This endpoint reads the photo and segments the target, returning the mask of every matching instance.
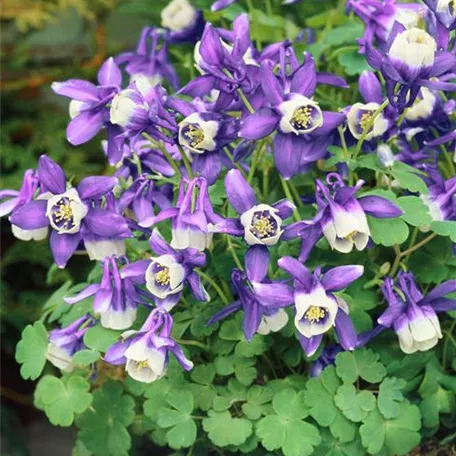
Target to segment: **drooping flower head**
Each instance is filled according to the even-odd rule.
[[[183,368],[187,371],[193,369],[193,363],[187,359],[180,346],[172,339],[171,335],[173,324],[173,319],[164,309],[160,308],[152,311],[147,319],[139,331],[128,331],[121,335],[121,340],[110,347],[104,356],[104,360],[113,365],[120,365],[125,364],[125,368],[128,374],[135,380],[146,383],[150,383],[163,377],[166,373],[169,360],[169,354],[172,353]]]
[[[188,0],[171,0],[168,4],[161,12],[161,26],[169,30],[168,38],[172,43],[195,42],[200,38],[205,24],[202,11],[194,8]]]
[[[0,217],[2,217],[10,214],[17,210],[25,204],[33,200],[38,195],[36,195],[39,185],[38,177],[36,171],[29,169],[24,174],[22,185],[19,191],[13,190],[0,190],[0,200],[6,200],[0,204]],[[29,230],[23,229],[16,225],[11,224],[12,233],[18,239],[26,241],[35,240],[37,241],[45,239],[48,233],[48,227]]]
[[[194,271],[194,267],[204,267],[206,260],[205,254],[194,248],[189,248],[181,250],[176,250],[169,246],[160,234],[157,229],[154,229],[150,239],[150,245],[152,249],[158,256],[152,257],[148,260],[140,260],[125,267],[121,273],[122,278],[133,278],[136,283],[145,284],[146,288],[154,297],[157,305],[169,310],[176,305],[182,294],[185,285],[188,284],[195,298],[201,301],[208,301],[210,297],[204,288],[198,274]]]
[[[213,233],[211,227],[223,219],[213,211],[212,205],[208,194],[207,181],[203,178],[195,178],[191,180],[183,178],[181,182],[175,207],[163,210],[156,216],[147,218],[139,225],[143,227],[149,227],[161,221],[168,219],[172,219],[172,232],[173,236],[171,246],[176,249],[180,249],[193,248],[202,251],[209,247],[212,241]]]
[[[95,325],[95,320],[88,313],[64,328],[52,330],[49,334],[49,342],[46,357],[53,365],[65,372],[71,372],[74,368],[72,358],[75,353],[85,348],[83,337],[89,328]]]
[[[429,292],[425,297],[420,290],[412,273],[400,272],[397,277],[396,284],[391,277],[386,278],[382,287],[382,291],[387,302],[388,307],[376,321],[384,327],[393,328],[398,336],[401,349],[406,353],[413,353],[417,351],[425,351],[434,347],[442,336],[440,325],[437,313],[450,311],[456,309],[456,300],[445,297],[447,295],[456,291],[456,281],[452,280],[442,283]]]
[[[42,196],[23,205],[10,216],[11,223],[24,230],[35,230],[49,227],[51,231],[50,238],[50,245],[56,264],[63,268],[82,240],[94,241],[93,236],[98,236],[98,240],[108,240],[112,241],[125,238],[131,235],[127,222],[122,216],[113,211],[100,207],[100,201],[105,194],[111,191],[117,183],[117,179],[113,177],[102,176],[98,177],[88,177],[82,180],[77,188],[67,187],[65,174],[61,167],[44,154],[39,160],[38,175]]]
[[[402,211],[392,202],[378,195],[355,196],[365,182],[361,180],[353,187],[346,186],[340,176],[335,173],[329,173],[326,179],[326,185],[318,179],[316,194],[318,209],[317,216],[311,221],[303,221],[294,223],[286,227],[283,235],[284,239],[292,239],[297,236],[302,237],[300,260],[305,261],[316,242],[324,235],[333,249],[343,253],[350,253],[354,247],[358,250],[363,250],[367,246],[370,235],[370,231],[366,215],[378,218],[395,218],[402,215]]]
[[[95,313],[100,315],[100,322],[103,327],[119,330],[120,329],[127,329],[131,327],[136,318],[138,304],[149,305],[152,296],[138,290],[137,286],[131,278],[121,278],[119,266],[126,261],[126,257],[118,258],[113,256],[105,259],[101,265],[103,268],[103,273],[101,283],[90,285],[73,297],[64,297],[65,301],[71,305],[81,301],[91,296],[94,296],[93,308]]]
[[[98,86],[92,83],[84,80],[73,79],[63,82],[56,82],[52,83],[51,87],[54,92],[60,95],[70,98],[69,112],[72,119],[67,128],[67,139],[73,145],[80,145],[92,139],[101,129],[105,125],[108,129],[108,136],[113,127],[109,122],[109,106],[115,96],[121,89],[122,76],[120,70],[112,58],[108,58],[101,67],[98,73]]]
[[[210,319],[208,324],[212,324],[241,309],[244,311],[243,331],[246,338],[249,342],[256,333],[265,335],[270,333],[279,331],[288,323],[288,313],[282,308],[293,304],[293,296],[286,287],[284,293],[275,293],[274,285],[267,277],[268,268],[270,263],[270,255],[268,250],[259,245],[255,245],[248,249],[245,258],[245,272],[235,268],[232,273],[231,279],[239,299],[224,308]],[[267,295],[265,300],[262,286],[267,283]],[[279,291],[283,291],[279,283]]]

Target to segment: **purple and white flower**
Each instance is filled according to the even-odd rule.
[[[85,348],[83,337],[89,328],[95,324],[95,320],[90,315],[86,314],[64,328],[52,330],[49,334],[49,343],[47,349],[46,358],[56,367],[65,372],[71,372],[74,368],[72,358],[75,353]]]
[[[207,324],[212,324],[241,309],[244,311],[243,331],[246,338],[249,342],[256,333],[264,335],[281,330],[288,323],[288,315],[283,308],[293,304],[293,295],[289,289],[285,287],[285,293],[275,293],[275,285],[267,277],[268,268],[270,263],[270,255],[268,250],[263,248],[259,244],[248,249],[245,258],[245,273],[235,268],[232,273],[231,279],[239,299],[224,308],[209,320]],[[261,294],[263,283],[271,290],[266,299],[255,290],[259,289]]]
[[[161,26],[169,30],[169,40],[176,43],[183,42],[195,42],[201,35],[205,24],[202,11],[194,8],[188,0],[171,0],[165,8],[161,12]]]
[[[51,249],[56,263],[62,269],[82,241],[93,241],[93,236],[112,241],[123,239],[131,235],[127,222],[122,216],[113,211],[100,207],[100,201],[105,194],[111,191],[117,183],[117,179],[113,177],[102,176],[98,177],[88,177],[82,180],[77,188],[67,188],[65,174],[61,167],[44,154],[39,160],[38,175],[42,194],[40,198],[26,203],[11,214],[10,219],[11,223],[24,230],[51,229],[50,240]]]
[[[353,350],[356,345],[356,334],[349,315],[349,310],[345,301],[333,293],[345,288],[363,274],[364,270],[363,266],[352,265],[336,267],[327,271],[322,275],[319,267],[312,273],[300,262],[290,257],[283,257],[278,262],[279,267],[284,270],[294,278],[294,288],[284,284],[259,284],[253,283],[253,288],[258,297],[266,303],[278,296],[283,300],[290,299],[294,300],[295,312],[295,325],[301,345],[307,356],[312,356],[318,348],[323,338],[323,334],[334,326],[341,346],[347,350]]]
[[[150,383],[161,378],[166,374],[169,361],[169,354],[172,353],[183,368],[188,371],[193,368],[193,363],[187,359],[180,346],[172,339],[171,335],[173,324],[172,316],[162,309],[155,309],[151,313],[139,331],[128,331],[121,335],[121,340],[110,347],[104,356],[104,360],[109,363],[115,365],[120,365],[125,364],[125,370],[135,380],[146,383]]]
[[[232,169],[227,174],[225,178],[225,186],[228,199],[231,205],[239,215],[239,218],[226,219],[216,224],[212,229],[215,232],[225,233],[235,236],[243,236],[246,243],[251,246],[254,245],[271,246],[277,244],[283,232],[283,221],[292,215],[294,205],[286,199],[279,201],[273,205],[259,204],[254,191],[242,175],[240,171],[236,169]]]
[[[0,190],[0,200],[6,200],[0,204],[0,217],[8,215],[19,209],[20,207],[34,199],[39,186],[39,182],[37,174],[34,170],[29,169],[24,174],[22,185],[19,191],[13,190]],[[45,239],[48,233],[48,227],[29,230],[23,229],[16,225],[11,224],[12,234],[18,239],[25,241],[33,240],[38,241]]]
[[[421,195],[419,196],[428,208],[429,213],[434,221],[456,220],[456,177],[445,180],[436,172],[430,173],[432,181],[432,185],[429,186],[429,193]]]
[[[167,244],[156,228],[154,229],[149,242],[152,250],[159,256],[153,257],[148,260],[140,260],[124,267],[121,273],[121,278],[132,278],[136,283],[145,284],[147,289],[156,299],[156,305],[169,310],[174,307],[180,299],[184,287],[187,282],[195,298],[201,301],[209,301],[210,297],[203,286],[198,274],[194,271],[194,267],[201,267],[205,265],[206,257],[204,253],[192,248],[181,250],[175,250]]]
[[[122,79],[121,71],[112,58],[108,58],[101,67],[98,73],[98,87],[89,81],[73,79],[63,82],[56,82],[52,83],[51,87],[54,92],[58,94],[73,99],[70,103],[69,109],[71,120],[67,128],[67,139],[73,145],[79,145],[90,140],[100,131],[103,126],[107,126],[109,135],[110,131],[113,127],[109,122],[109,106],[115,95],[119,92]]]
[[[211,244],[213,235],[212,226],[221,221],[222,217],[218,216],[214,211],[209,196],[207,182],[205,178],[195,178],[191,180],[183,178],[181,182],[175,207],[162,210],[157,216],[147,218],[140,223],[141,227],[149,227],[161,221],[168,219],[172,219],[172,239],[171,246],[177,250],[192,248],[202,251],[208,248]],[[195,204],[192,203],[194,197]]]
[[[393,328],[398,336],[401,350],[408,354],[420,351],[425,351],[434,347],[442,336],[440,325],[437,313],[450,311],[456,309],[456,300],[445,297],[447,295],[456,291],[456,280],[451,280],[440,284],[424,296],[418,287],[412,273],[400,272],[398,275],[396,285],[391,277],[386,278],[382,287],[382,291],[388,304],[388,309],[384,311],[377,321],[384,327]]]
[[[64,300],[69,304],[74,304],[94,295],[93,309],[95,313],[100,314],[100,322],[103,327],[119,330],[130,328],[134,322],[136,318],[138,304],[148,305],[147,299],[152,299],[152,296],[144,296],[144,292],[140,291],[130,278],[122,278],[118,266],[118,261],[125,262],[125,257],[121,258],[111,257],[105,259],[102,264],[103,268],[103,272],[101,283],[90,285],[73,297],[65,297]]]
[[[366,214],[378,218],[395,218],[402,215],[402,211],[392,202],[378,195],[355,196],[364,183],[361,179],[355,186],[349,187],[345,185],[339,174],[331,173],[326,178],[327,186],[317,179],[317,186],[316,195],[318,211],[313,221],[300,221],[287,226],[283,235],[284,239],[288,240],[300,235],[302,242],[300,261],[305,261],[316,242],[324,235],[333,249],[343,253],[350,253],[354,247],[358,250],[363,250],[368,244],[370,232]]]

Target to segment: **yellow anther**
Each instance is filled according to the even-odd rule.
[[[360,124],[361,129],[364,131],[368,126],[371,121],[373,114],[370,112],[366,112],[362,114],[359,122]]]
[[[184,134],[191,140],[190,143],[192,147],[194,147],[198,146],[200,144],[204,141],[204,133],[202,129],[198,128],[193,125],[188,125],[188,131]]]
[[[169,268],[165,267],[164,268],[155,274],[154,277],[155,281],[161,285],[169,285],[170,281],[170,275]]]
[[[304,316],[304,318],[311,322],[311,323],[315,322],[319,322],[321,319],[325,318],[327,312],[324,308],[315,306],[310,306],[308,310],[306,312]]]
[[[293,124],[294,123],[296,127],[300,129],[304,129],[308,128],[310,123],[311,123],[312,117],[312,108],[308,106],[305,106],[295,109],[291,120]]]
[[[136,366],[137,370],[141,370],[147,368],[149,368],[149,365],[148,360],[142,360],[144,361],[139,361]]]
[[[353,241],[355,236],[359,233],[357,232],[359,231],[355,230],[351,232],[345,236],[345,239],[350,240],[352,240]]]
[[[255,220],[254,223],[254,229],[258,232],[261,237],[266,237],[273,233],[274,232],[274,228],[271,222],[267,217],[262,216]]]
[[[58,223],[64,221],[63,225],[65,226],[69,223],[72,223],[73,219],[73,212],[69,202],[65,204],[64,202],[60,202],[58,206],[58,210],[53,213],[55,222]]]

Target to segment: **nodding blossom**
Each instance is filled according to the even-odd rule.
[[[121,365],[125,364],[125,370],[135,380],[146,383],[150,383],[161,378],[166,374],[170,353],[173,354],[181,366],[187,371],[193,369],[193,363],[187,359],[178,343],[173,340],[171,336],[173,321],[172,317],[165,310],[160,308],[152,311],[139,331],[132,330],[126,332],[121,335],[121,340],[110,347],[104,356],[104,360],[109,363],[115,365]]]
[[[437,313],[450,311],[456,309],[456,300],[445,297],[447,295],[456,291],[456,281],[452,280],[442,283],[425,295],[420,291],[412,273],[400,272],[397,277],[396,284],[391,277],[386,278],[382,287],[382,291],[389,307],[380,315],[377,322],[384,327],[393,328],[398,336],[401,349],[407,354],[430,349],[436,345],[442,336],[440,325]]]
[[[161,26],[169,30],[169,34],[167,38],[172,42],[176,43],[185,42],[196,42],[201,36],[205,24],[202,11],[194,8],[188,0],[171,0],[168,4],[161,12]]]
[[[324,235],[333,249],[346,254],[355,249],[360,250],[366,249],[370,236],[370,231],[366,215],[378,218],[395,218],[402,215],[402,211],[393,203],[385,198],[375,195],[355,196],[365,182],[361,180],[354,186],[350,187],[345,185],[339,174],[329,173],[326,179],[327,185],[317,179],[316,195],[318,211],[313,220],[296,222],[287,226],[283,235],[283,239],[292,239],[299,235],[302,239],[300,261],[306,261],[315,243]]]

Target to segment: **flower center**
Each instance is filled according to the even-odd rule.
[[[344,237],[345,239],[353,241],[355,236],[359,233],[357,232],[359,231],[355,230],[349,233]]]
[[[163,286],[169,285],[170,283],[170,274],[169,269],[168,267],[164,267],[164,268],[155,274],[154,277],[155,281],[159,284]]]
[[[306,312],[304,316],[305,319],[312,323],[317,322],[317,323],[321,320],[325,318],[327,314],[327,310],[324,308],[316,306],[310,306],[308,310]]]
[[[368,128],[373,116],[373,113],[369,111],[368,112],[364,112],[361,116],[359,122],[360,126],[363,131],[367,129]]]
[[[190,144],[191,147],[195,148],[203,142],[205,138],[204,133],[201,127],[190,124],[187,130],[184,134],[189,140]]]
[[[277,223],[267,210],[264,212],[259,212],[255,213],[252,219],[250,232],[251,231],[257,238],[262,239],[269,237],[274,236],[277,230]]]
[[[138,362],[136,367],[138,371],[144,369],[149,368],[149,365],[148,360],[143,360]]]
[[[295,128],[299,130],[303,130],[308,129],[310,125],[312,120],[313,109],[309,106],[300,106],[302,107],[296,108],[291,119],[291,122]]]
[[[54,223],[61,229],[70,229],[75,226],[74,220],[74,216],[71,204],[72,201],[69,198],[63,197],[52,207],[52,211],[51,216]]]

